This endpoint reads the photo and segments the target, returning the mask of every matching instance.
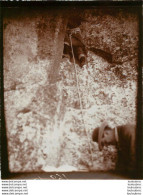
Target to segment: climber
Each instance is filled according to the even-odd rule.
[[[79,27],[74,29],[67,29],[66,36],[65,34],[64,46],[63,57],[67,57],[71,60],[73,59],[72,48],[73,48],[74,57],[77,64],[79,64],[80,67],[83,67],[85,65],[86,61],[86,50],[85,46],[82,41],[81,38],[82,40]],[[71,40],[70,38],[71,35]]]
[[[98,128],[94,129],[92,136],[92,140],[95,142],[98,142],[99,146],[99,150],[102,150],[104,146],[113,145],[114,145],[117,147],[118,153],[118,158],[116,166],[116,170],[120,172],[121,173],[134,174],[135,172],[135,147],[135,126],[133,125],[128,125],[118,126],[114,128],[109,127],[108,123],[107,122],[103,122],[101,126]]]
[[[68,18],[67,28],[64,42],[64,46],[63,57],[68,57],[72,62],[73,57],[72,53],[70,40],[69,38],[70,34],[72,38],[72,45],[74,53],[75,60],[77,64],[79,64],[80,67],[82,67],[86,64],[87,60],[87,52],[88,50],[93,52],[96,55],[101,57],[109,63],[115,63],[117,62],[113,62],[113,58],[112,54],[99,48],[97,48],[94,46],[85,46],[82,39],[80,30],[79,26],[80,26],[82,22],[88,22],[85,18],[79,15],[78,14],[78,10],[75,9],[73,14]]]

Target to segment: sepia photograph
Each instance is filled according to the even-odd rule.
[[[141,153],[142,147],[141,138],[142,132],[140,118],[140,95],[139,91],[141,83],[140,76],[141,63],[140,56],[140,22],[141,6],[135,4],[133,5],[123,6],[118,5],[100,6],[92,5],[84,6],[47,4],[47,6],[7,6],[2,9],[3,24],[2,28],[3,34],[3,111],[2,134],[2,178],[7,178],[6,172],[15,176],[19,174],[26,175],[33,180],[35,177],[42,178],[56,179],[85,178],[103,178],[118,179],[120,175],[126,178],[135,178],[139,177],[141,168]],[[109,173],[108,178],[104,173]]]

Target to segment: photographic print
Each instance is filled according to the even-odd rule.
[[[135,6],[49,6],[42,7],[23,7],[3,7],[3,66],[4,100],[5,133],[6,137],[8,168],[10,173],[68,173],[72,172],[77,173],[85,173],[90,172],[94,173],[115,171],[116,173],[134,176],[136,172],[137,164],[136,152],[137,144],[136,140],[137,124],[137,118],[139,54],[139,9]]]

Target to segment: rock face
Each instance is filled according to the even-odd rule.
[[[77,75],[75,73],[74,64],[70,62],[67,58],[62,59],[63,45],[67,21],[67,18],[62,11],[53,8],[53,10],[47,9],[42,9],[41,11],[29,10],[12,11],[6,10],[4,17],[4,94],[6,125],[8,144],[9,168],[11,172],[44,171],[70,171],[107,170],[114,169],[116,160],[116,149],[112,147],[105,148],[103,152],[99,152],[97,143],[92,142],[91,137],[93,129],[99,126],[103,120],[109,120],[110,126],[120,125],[128,123],[135,123],[136,109],[137,73],[136,69],[128,76],[130,68],[129,61],[127,62],[128,66],[124,66],[125,76],[121,81],[114,71],[115,68],[103,58],[89,51],[87,55],[88,64],[82,69],[76,64]],[[87,37],[90,29],[92,33],[97,24],[92,19],[92,25],[87,21],[82,24],[81,27],[85,40]],[[81,113],[79,101],[79,96],[77,88],[76,75],[79,81],[79,89],[83,110],[83,116]],[[131,20],[129,20],[129,29],[131,29]],[[111,19],[116,22],[116,17]],[[88,27],[87,35],[85,26]],[[109,18],[105,16],[106,22]],[[115,26],[116,31],[119,26]],[[137,44],[137,40],[133,44]]]
[[[57,10],[50,11],[52,10],[43,11],[40,14],[35,11],[23,11],[20,15],[20,11],[14,15],[15,10],[11,11],[11,16],[7,16],[7,10],[5,14],[4,25],[4,78],[5,100],[5,109],[7,132],[8,142],[9,164],[10,171],[14,172],[17,171],[38,171],[43,163],[44,159],[48,158],[48,163],[55,166],[57,162],[57,153],[58,148],[55,142],[56,137],[55,135],[59,124],[56,122],[60,119],[55,115],[61,111],[60,117],[63,118],[61,108],[58,102],[62,100],[59,94],[60,92],[59,72],[60,62],[63,50],[63,43],[66,26],[66,20],[62,13]],[[48,149],[48,157],[47,155],[47,147]]]

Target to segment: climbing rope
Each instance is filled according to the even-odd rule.
[[[84,128],[85,128],[85,124],[83,116],[83,111],[81,98],[80,94],[79,85],[78,75],[75,63],[75,59],[72,45],[71,33],[70,35],[70,39],[72,52],[74,64],[76,76],[76,80],[78,92],[79,99],[80,103],[80,107],[82,116],[83,124],[84,124]]]
[[[83,110],[81,98],[79,86],[79,82],[77,70],[75,60],[73,48],[72,43],[72,37],[71,39],[72,34],[70,34],[69,37],[70,37],[70,41],[72,53],[74,65],[75,71],[76,75],[75,73],[76,77],[76,80],[78,92],[79,99],[81,112],[82,120],[84,125],[84,129],[88,140],[89,146],[91,157],[92,166],[93,166],[93,162],[92,149],[88,135],[88,133],[86,131],[86,127],[84,119]]]

